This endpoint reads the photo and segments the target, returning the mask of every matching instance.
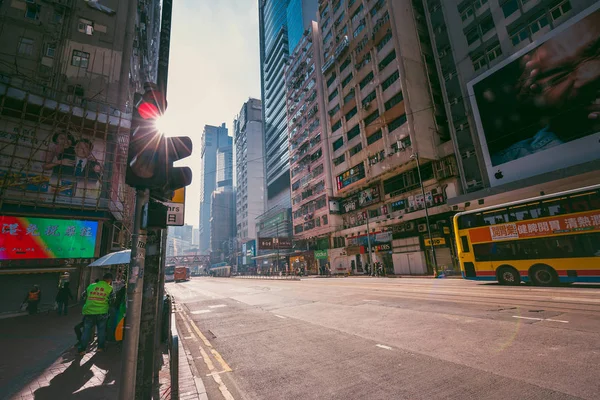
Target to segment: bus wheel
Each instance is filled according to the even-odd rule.
[[[502,266],[498,268],[497,273],[498,282],[503,285],[519,285],[521,281],[521,278],[519,273],[514,267],[510,266]]]
[[[537,286],[554,286],[558,284],[559,280],[556,271],[552,268],[546,265],[538,265],[533,267],[529,270],[529,274],[533,284]]]

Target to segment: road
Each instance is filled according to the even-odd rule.
[[[455,279],[309,278],[298,281],[283,281],[230,278],[194,278],[189,282],[166,285],[177,302],[178,327],[195,375],[201,377],[209,399],[255,399],[259,400],[312,399],[598,399],[600,391],[600,288],[591,286],[576,286],[556,288],[509,287]]]

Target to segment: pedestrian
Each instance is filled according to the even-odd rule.
[[[32,289],[27,293],[23,302],[27,304],[27,309],[30,315],[38,314],[37,313],[38,306],[41,301],[42,292],[38,285],[33,285]]]
[[[58,307],[58,316],[63,314],[66,316],[68,313],[68,309],[69,299],[73,300],[74,298],[71,292],[70,287],[70,282],[65,282],[58,292],[55,299],[57,303]]]
[[[98,352],[103,351],[105,347],[106,337],[106,332],[109,308],[113,293],[113,289],[111,285],[113,278],[112,273],[105,273],[102,280],[97,283],[91,284],[86,290],[87,295],[85,303],[83,307],[82,313],[84,317],[83,322],[83,333],[79,344],[78,351],[81,355],[85,354],[86,349],[91,337],[92,329],[95,325],[98,338]]]

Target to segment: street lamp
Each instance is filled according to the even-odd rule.
[[[434,270],[436,277],[438,274],[438,268],[435,248],[433,240],[430,226],[428,209],[426,197],[420,169],[420,162],[419,157],[417,152],[411,154],[410,159],[416,161],[417,167],[418,176],[422,194],[424,203],[427,229],[431,247],[432,247],[432,258]]]

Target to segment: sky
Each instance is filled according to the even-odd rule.
[[[214,1],[181,0],[173,2],[173,9],[168,88],[167,95],[168,107],[161,125],[169,136],[188,136],[193,139],[193,155],[175,165],[188,166],[193,170],[193,182],[186,190],[185,223],[199,227],[199,184],[202,171],[200,159],[200,140],[204,125],[220,125],[225,122],[229,130],[229,135],[233,136],[233,120],[249,97],[260,98],[259,44],[258,23],[258,2],[254,0],[222,0]]]

